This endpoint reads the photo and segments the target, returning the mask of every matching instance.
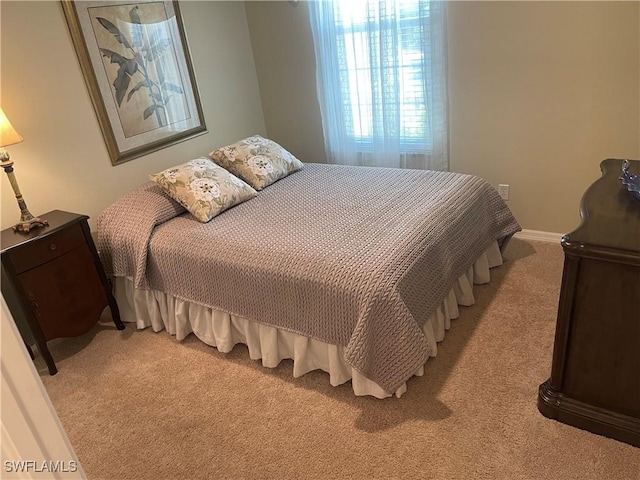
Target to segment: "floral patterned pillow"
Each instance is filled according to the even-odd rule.
[[[255,135],[216,150],[208,154],[216,163],[242,179],[256,189],[260,190],[280,179],[302,168],[302,162],[278,144],[268,139]]]
[[[166,193],[181,204],[201,222],[207,222],[217,215],[233,206],[255,197],[257,193],[253,188],[215,163],[211,159],[203,157],[190,161],[155,174],[149,175],[149,179],[161,186]]]

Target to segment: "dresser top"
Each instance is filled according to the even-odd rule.
[[[10,228],[1,231],[1,237],[0,244],[2,253],[18,245],[20,245],[43,238],[65,228],[70,225],[80,222],[89,218],[89,216],[59,210],[55,210],[39,216],[40,219],[48,222],[48,226],[32,228],[28,233],[16,231]],[[16,220],[20,212],[16,212]]]
[[[565,248],[584,251],[590,248],[604,249],[613,253],[617,252],[627,255],[640,256],[640,201],[633,197],[620,180],[623,160],[619,159],[608,159],[601,162],[602,177],[593,183],[586,191],[581,201],[580,210],[582,221],[578,228],[564,237],[561,243]],[[629,172],[640,174],[640,161],[630,160]]]

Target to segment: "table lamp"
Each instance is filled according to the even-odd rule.
[[[13,161],[10,161],[10,156],[4,147],[19,143],[24,140],[14,129],[1,108],[0,109],[0,165],[4,170],[8,177],[18,203],[21,213],[20,221],[13,227],[14,231],[27,233],[30,229],[48,225],[47,221],[33,216],[28,209],[20,191],[13,169]]]

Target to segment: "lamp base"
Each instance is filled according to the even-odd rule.
[[[15,233],[16,232],[28,233],[32,228],[48,226],[48,221],[33,216],[29,211],[19,188],[13,167],[13,163],[10,159],[8,152],[4,148],[0,148],[0,167],[3,168],[8,177],[10,183],[14,191],[17,202],[21,212],[20,221],[12,227]]]
[[[22,219],[15,225],[12,228],[15,232],[28,233],[31,229],[35,228],[48,226],[48,222],[49,221],[35,217],[28,220],[24,220]]]

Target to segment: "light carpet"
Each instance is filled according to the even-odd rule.
[[[136,331],[130,323],[121,333],[106,319],[82,337],[49,342],[60,373],[51,378],[39,356],[35,364],[89,479],[187,479],[208,478],[287,479],[343,478],[522,479],[640,479],[640,449],[545,418],[536,409],[538,385],[549,378],[563,258],[560,245],[513,239],[505,252],[506,264],[492,271],[492,283],[475,287],[476,305],[461,308],[461,314],[439,346],[438,355],[427,362],[424,376],[408,380],[408,392],[401,398],[380,399],[355,397],[349,384],[332,388],[326,373],[316,371],[294,380],[290,360],[271,370],[248,358],[247,349],[240,345],[225,355],[197,340],[192,334],[183,343],[164,332]]]

